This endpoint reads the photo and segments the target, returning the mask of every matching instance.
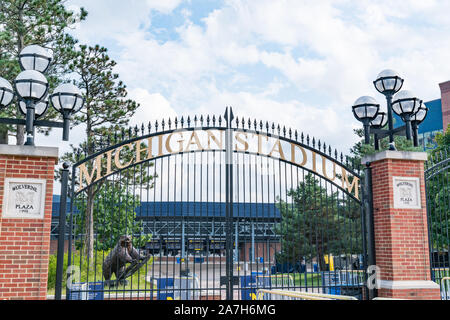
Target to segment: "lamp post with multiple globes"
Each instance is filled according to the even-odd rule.
[[[427,108],[419,98],[415,97],[413,93],[407,90],[401,90],[404,81],[394,70],[384,70],[378,76],[374,83],[376,90],[385,96],[387,103],[387,112],[381,111],[380,105],[373,97],[365,96],[358,98],[352,107],[353,113],[356,119],[362,122],[364,127],[364,140],[366,144],[370,144],[370,134],[374,134],[375,150],[379,150],[379,140],[389,136],[389,150],[396,150],[394,139],[394,135],[406,135],[407,140],[413,140],[414,147],[418,147],[418,126],[425,118],[427,114]],[[393,120],[393,113],[394,111],[406,124],[394,129]],[[387,124],[389,129],[383,129]]]
[[[49,85],[44,73],[49,69],[52,58],[51,52],[37,45],[31,45],[24,48],[19,55],[19,64],[22,70],[14,81],[14,85],[12,85],[5,79],[0,76],[0,109],[8,107],[16,96],[18,109],[25,117],[25,119],[7,118],[0,118],[0,124],[25,125],[26,139],[25,145],[34,145],[34,128],[37,126],[63,128],[63,141],[68,141],[71,116],[80,110],[84,104],[84,100],[79,89],[75,86],[71,84],[63,84],[59,86],[49,95]],[[63,117],[63,122],[37,120],[44,115],[48,109],[50,103]]]

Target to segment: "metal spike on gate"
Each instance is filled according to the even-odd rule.
[[[141,129],[141,135],[144,135],[145,131],[145,127],[143,123],[142,122]]]
[[[332,153],[332,149],[330,145],[328,148],[328,153],[331,158]]]
[[[189,115],[187,118],[187,123],[189,129],[191,125],[191,120]]]
[[[251,129],[251,120],[249,117],[248,122],[248,129]]]
[[[203,127],[203,125],[204,119],[202,114],[200,117],[200,126]]]
[[[219,115],[218,120],[219,128],[221,126],[222,122],[222,117],[223,116]]]
[[[213,126],[215,126],[216,118],[214,114],[212,118]]]
[[[168,129],[171,130],[171,128],[172,122],[170,118],[168,120]]]
[[[184,117],[182,116],[180,121],[182,129],[183,127],[184,129]]]
[[[209,113],[206,118],[206,123],[209,128],[210,125],[210,118]]]
[[[283,137],[286,137],[286,129],[284,125],[283,128]]]
[[[312,141],[312,145],[314,149],[315,147],[315,139],[313,136]]]
[[[165,128],[165,121],[163,118],[161,122],[161,128],[163,132]]]
[[[198,120],[197,115],[194,115],[194,127],[197,127],[197,122]]]
[[[121,131],[121,136],[122,142],[125,138],[125,130],[122,126]]]
[[[176,130],[178,127],[178,119],[176,116],[174,120],[175,128]]]
[[[336,148],[335,151],[334,156],[337,161],[338,158],[338,153]]]
[[[243,116],[241,121],[242,129],[245,129],[245,121]]]
[[[309,134],[307,134],[306,140],[307,142],[308,147],[310,142]]]
[[[318,149],[320,152],[321,147],[321,143],[319,138],[318,143]]]
[[[139,131],[139,129],[137,125],[136,125],[134,130],[135,136],[137,136]]]
[[[263,123],[261,119],[260,121],[259,126],[260,127],[260,131],[262,131],[263,127]]]
[[[293,129],[289,128],[289,132],[288,135],[289,133],[289,138],[292,139],[292,130]]]
[[[155,123],[154,127],[155,125],[155,132],[158,132],[158,120],[156,120]]]
[[[298,141],[298,133],[296,129],[295,132],[295,141]]]
[[[236,124],[236,128],[239,128],[239,120],[237,116],[235,120]]]
[[[258,129],[257,128],[257,123],[256,119],[254,119],[253,126],[254,126],[254,130]]]
[[[343,163],[343,155],[341,151],[340,156],[340,162]]]

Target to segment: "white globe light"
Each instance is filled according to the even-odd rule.
[[[371,121],[370,125],[376,128],[382,128],[386,125],[388,120],[387,115],[385,112],[379,112],[375,118],[375,119]]]
[[[5,79],[0,77],[0,108],[8,106],[11,102],[13,100],[14,94],[12,85]]]
[[[35,113],[35,118],[37,119],[43,115],[47,111],[48,105],[48,95],[44,100],[39,102],[34,105]],[[21,100],[20,100],[18,104],[19,104],[19,110],[25,115],[27,114],[27,110],[25,101]]]
[[[411,120],[414,121],[419,124],[426,118],[428,112],[428,108],[423,104],[422,105],[417,112],[416,112]]]
[[[401,79],[399,75],[394,71],[390,69],[386,69],[379,73],[379,74],[374,82],[375,88],[381,93],[393,93],[398,92],[401,88],[403,84],[403,79]]]
[[[415,114],[419,109],[421,105],[421,100],[415,97],[415,96],[411,91],[407,90],[402,90],[395,95],[393,99],[392,108],[395,113],[400,116],[411,115]]]
[[[80,89],[72,84],[66,83],[68,84],[62,84],[57,87],[54,91],[50,97],[50,101],[53,106],[57,111],[62,112],[66,111],[71,113],[75,113],[79,111],[82,107],[84,102]]]
[[[19,62],[23,70],[33,70],[44,73],[48,68],[50,64],[52,59],[52,55],[51,51],[44,48],[38,45],[29,45],[22,50],[19,55]]]
[[[366,120],[373,120],[376,116],[379,110],[379,105],[377,101],[372,97],[368,96],[364,96],[357,99],[352,107],[356,118],[361,121]]]
[[[29,99],[37,101],[41,100],[46,94],[48,88],[48,84],[47,80],[43,74],[37,71],[31,70],[27,70],[20,73],[16,78],[14,83],[18,94],[21,98],[25,100]]]

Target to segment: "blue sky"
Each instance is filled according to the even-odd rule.
[[[131,120],[132,124],[169,117],[204,113],[221,114],[227,105],[231,105],[237,115],[276,122],[310,134],[345,153],[357,140],[352,131],[361,125],[353,117],[350,106],[361,95],[372,95],[384,106],[384,98],[375,91],[372,82],[380,71],[388,68],[396,70],[405,80],[405,89],[411,90],[426,101],[440,98],[439,83],[450,80],[450,65],[447,60],[450,49],[450,21],[447,14],[450,10],[450,1],[414,0],[395,1],[305,0],[128,0],[69,0],[66,5],[73,10],[83,7],[89,12],[87,19],[70,31],[82,43],[91,45],[99,44],[108,48],[111,57],[118,62],[116,70],[129,89],[129,95],[143,106]],[[55,131],[48,137],[37,137],[38,144],[59,144],[62,154],[69,146],[60,141],[60,133]],[[79,127],[72,135],[71,142],[75,143],[83,137]]]

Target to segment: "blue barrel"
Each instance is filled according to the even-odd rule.
[[[172,289],[174,288],[174,278],[156,278],[157,286],[157,299],[160,300],[167,300],[169,297],[173,299],[174,298],[174,294],[173,290],[171,293],[169,289]],[[167,289],[169,290],[165,290],[166,289]]]

